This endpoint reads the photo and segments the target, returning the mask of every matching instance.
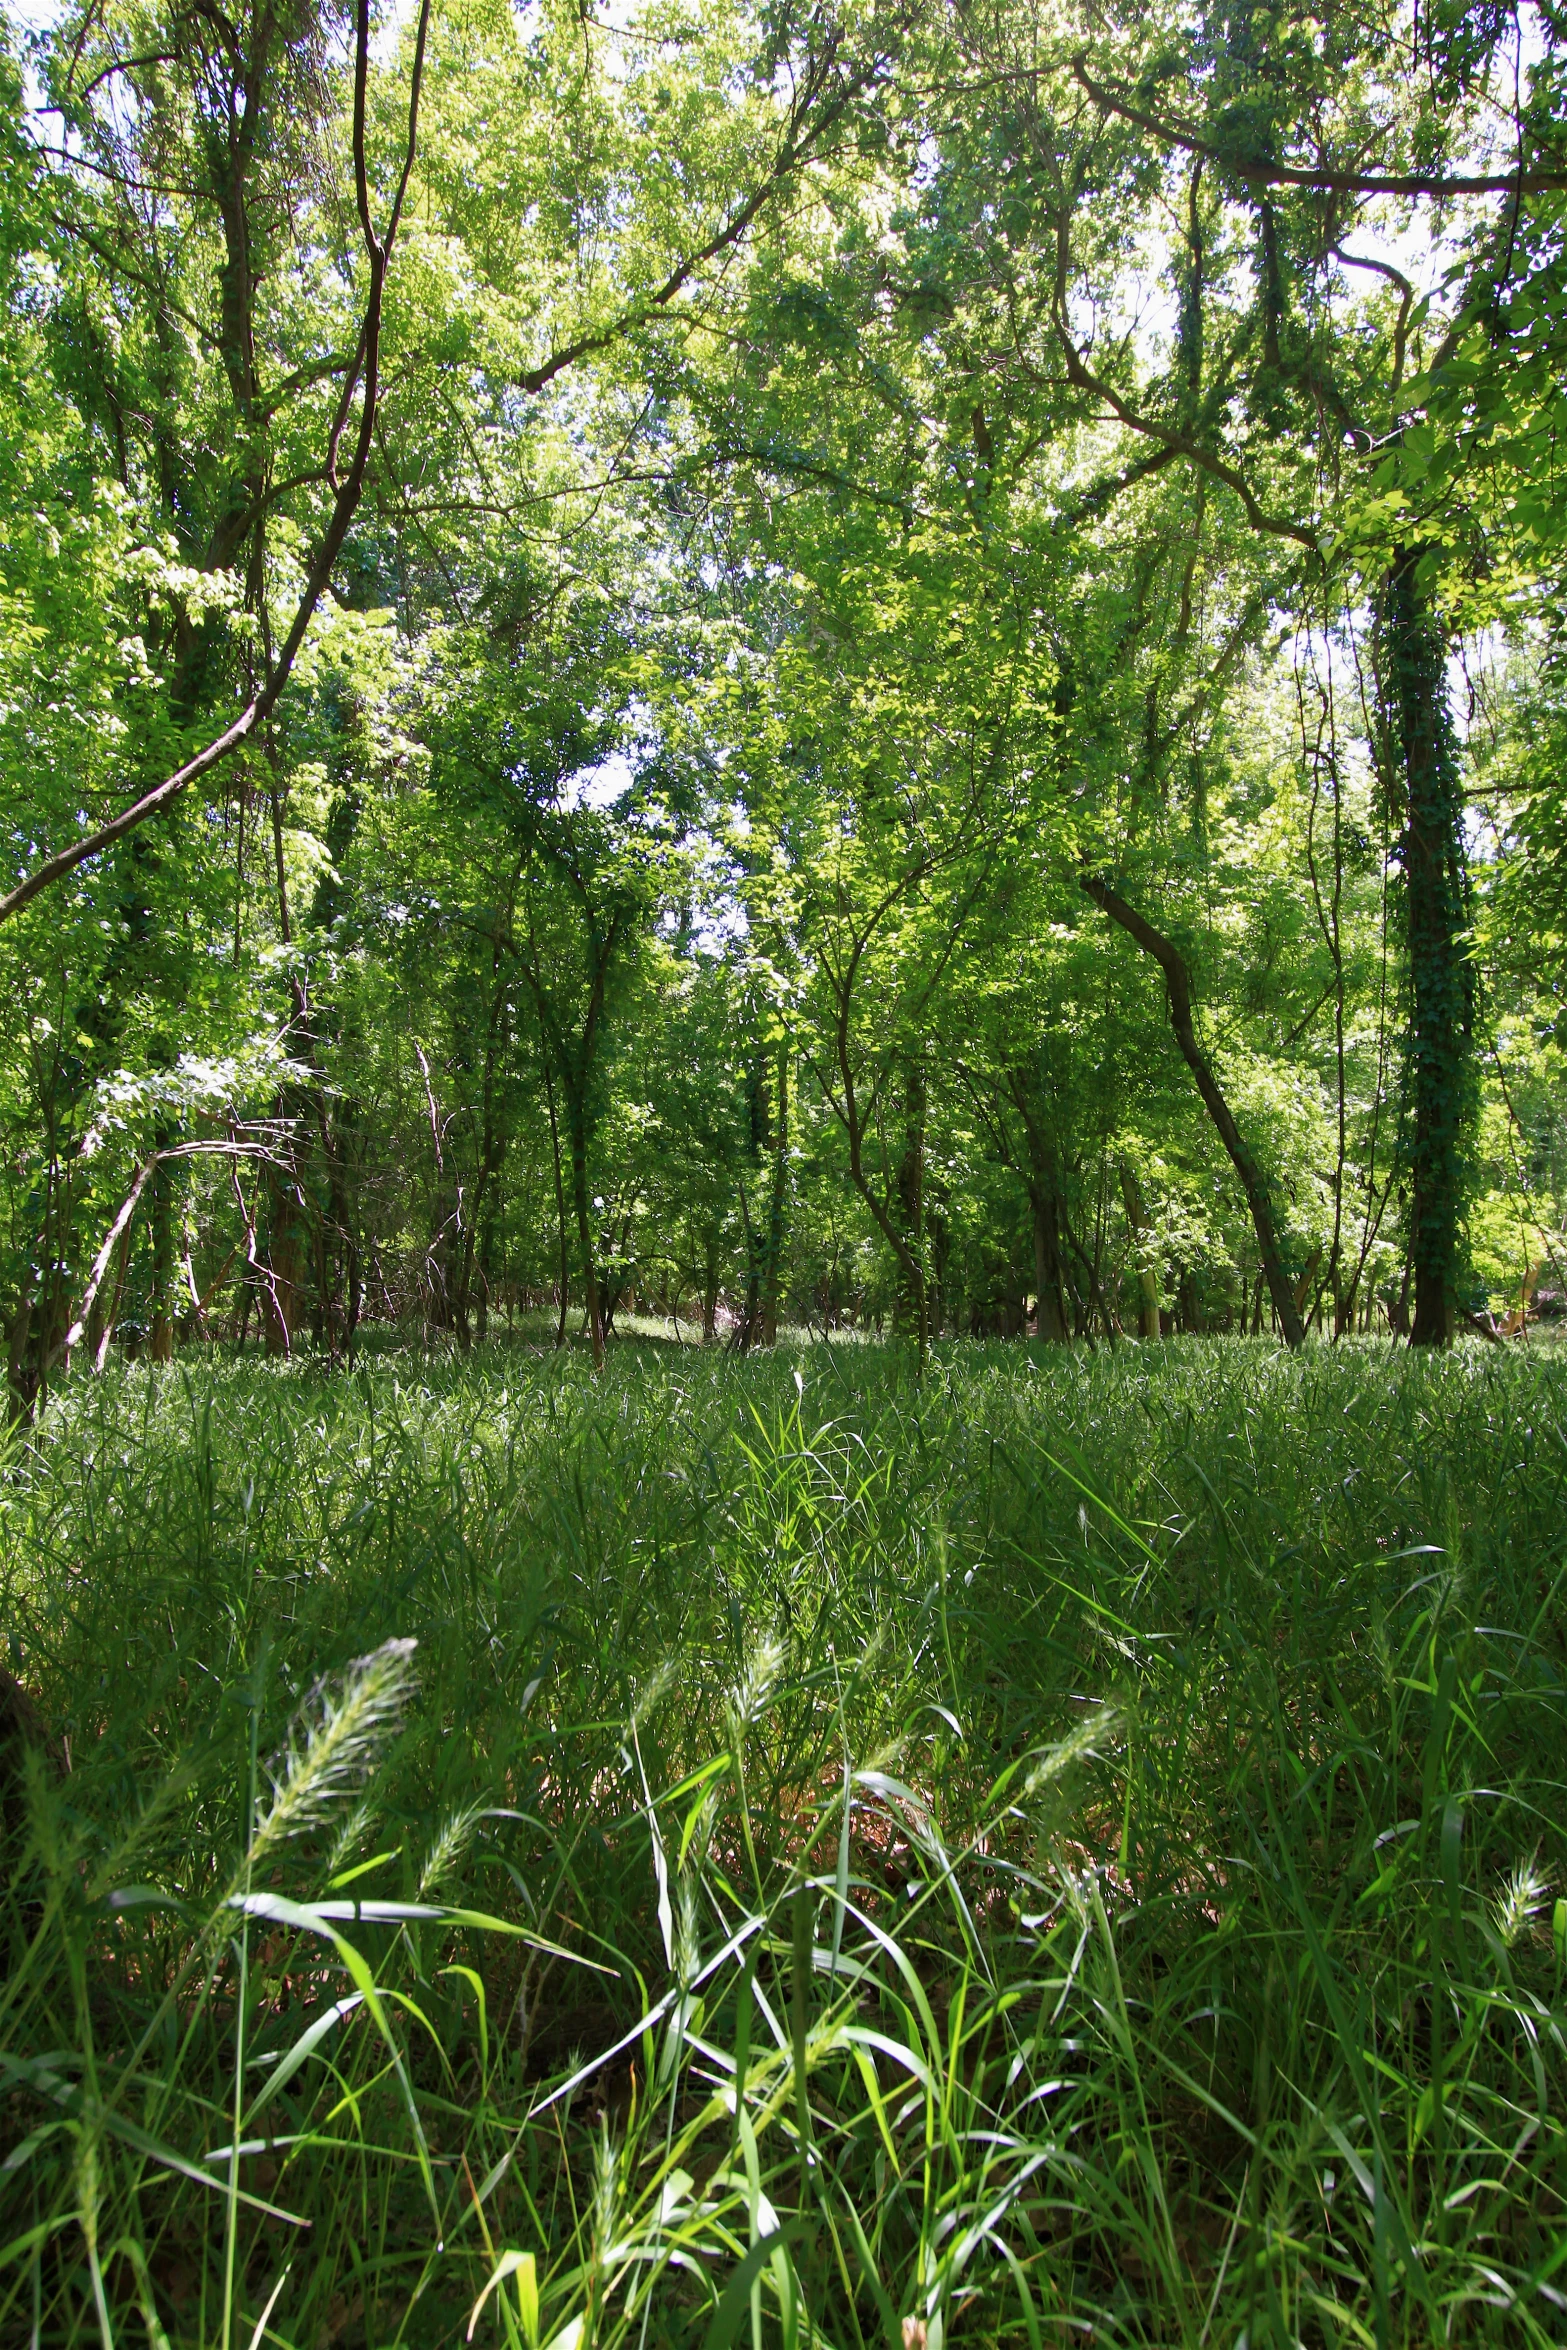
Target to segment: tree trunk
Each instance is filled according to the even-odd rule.
[[[149,1338],[149,1358],[156,1363],[169,1363],[173,1354],[173,1323],[170,1294],[174,1259],[173,1234],[173,1171],[168,1161],[161,1158],[154,1170],[150,1186],[149,1219],[151,1246],[151,1318]],[[159,1152],[168,1147],[169,1135],[161,1126],[155,1133],[154,1146]]]
[[[1136,1172],[1124,1158],[1120,1163],[1120,1180],[1125,1211],[1135,1247],[1141,1251],[1150,1226]],[[1139,1262],[1137,1273],[1139,1288],[1139,1332],[1144,1341],[1160,1337],[1159,1284],[1152,1266]]]
[[[360,1125],[359,1105],[352,1097],[340,1100],[332,1124],[330,1166],[331,1211],[341,1255],[341,1309],[343,1346],[351,1361],[363,1302],[363,1282],[358,1219],[356,1214],[348,1152]]]
[[[747,1272],[744,1305],[729,1343],[732,1350],[743,1354],[765,1339],[765,1304],[771,1224],[761,1222],[761,1180],[763,1168],[773,1161],[776,1180],[776,1122],[768,1084],[769,1072],[767,1050],[759,1048],[751,1064],[749,1080],[749,1137],[748,1160],[754,1171],[757,1186],[758,1216],[753,1220],[748,1189],[743,1172],[738,1174],[738,1187],[746,1248]]]
[[[289,1164],[286,1169],[267,1162],[268,1226],[262,1324],[268,1353],[291,1355],[295,1336],[307,1311],[306,1268],[310,1253],[299,1164],[305,1127],[303,1108],[295,1090],[278,1096],[277,1119],[289,1122]],[[270,800],[279,929],[284,946],[292,943],[292,924],[286,870],[283,817],[284,813],[276,740],[269,727],[264,745],[271,769]],[[291,977],[292,1016],[284,1041],[294,1054],[314,1058],[302,979],[297,971]]]
[[[23,1287],[11,1324],[8,1369],[9,1392],[21,1419],[29,1423],[45,1398],[51,1373],[64,1354],[64,1340],[69,1318],[67,1273],[61,1259],[61,1218],[58,1213],[58,1188],[50,1176],[51,1197],[36,1238]]]
[[[268,1353],[290,1355],[307,1308],[306,1271],[308,1258],[306,1214],[298,1181],[289,1169],[269,1163],[267,1170],[268,1232],[261,1290],[263,1326]]]
[[[912,1327],[921,1375],[928,1355],[928,1290],[924,1262],[924,1198],[927,1088],[923,1062],[911,1055],[905,1066],[904,1118],[904,1147],[896,1170],[894,1189],[906,1250],[900,1260],[901,1275],[899,1307]]]
[[[1053,1106],[1036,1076],[1023,1067],[1008,1072],[1008,1088],[1022,1118],[1028,1149],[1026,1177],[1032,1216],[1037,1337],[1050,1342],[1063,1343],[1070,1338],[1063,1253],[1066,1213],[1053,1134]]]
[[[587,1147],[584,1105],[579,1098],[569,1097],[566,1105],[572,1169],[572,1190],[576,1217],[588,1330],[595,1370],[603,1369],[605,1349],[600,1297],[594,1257],[588,1182]]]
[[[1264,1276],[1286,1342],[1294,1349],[1304,1344],[1304,1329],[1275,1227],[1265,1181],[1244,1142],[1233,1115],[1195,1033],[1189,974],[1177,947],[1098,877],[1084,871],[1079,877],[1082,890],[1146,952],[1159,963],[1165,977],[1171,1026],[1207,1109],[1239,1177],[1258,1242]]]
[[[850,1178],[896,1260],[907,1294],[916,1299],[917,1375],[922,1381],[926,1364],[928,1332],[925,1310],[925,1282],[918,1233],[912,1235],[902,1216],[896,1212],[902,1169],[891,1182],[873,1183],[864,1166],[866,1119],[860,1108],[850,1037],[850,985],[838,984],[834,1047],[842,1096],[835,1106],[848,1140]],[[923,1156],[923,1102],[921,1098],[920,1160]],[[923,1071],[917,1078],[923,1096]],[[881,1319],[877,1315],[875,1324],[880,1335]]]
[[[704,1345],[714,1344],[716,1337],[716,1316],[719,1288],[719,1232],[716,1224],[708,1227],[705,1249],[702,1301],[703,1312],[702,1335]]]
[[[541,1021],[540,1032],[550,1132],[559,1239],[559,1299],[555,1347],[564,1346],[569,1310],[570,1266],[569,1230],[562,1162],[562,1155],[554,1085]]]
[[[31,1419],[36,1401],[36,1382],[30,1379],[30,1341],[34,1302],[34,1279],[30,1267],[27,1282],[13,1312],[10,1324],[8,1346],[8,1391],[17,1417],[25,1422]]]
[[[492,947],[491,995],[483,1059],[481,1132],[474,1179],[465,1207],[456,1294],[456,1316],[462,1345],[467,1348],[470,1316],[477,1322],[478,1335],[483,1339],[488,1323],[488,1251],[493,1235],[492,1188],[503,1167],[508,1139],[501,1113],[499,1073],[511,1041],[508,993],[503,978],[502,947],[498,936]]]
[[[775,1106],[772,1139],[772,1182],[763,1247],[760,1310],[762,1344],[771,1347],[776,1341],[781,1280],[788,1174],[789,1038],[783,1037],[778,1044]]]
[[[1069,1336],[1065,1304],[1060,1235],[1059,1198],[1050,1169],[1042,1180],[1038,1169],[1031,1187],[1037,1331],[1038,1338],[1054,1343],[1065,1343]]]
[[[497,1217],[491,1206],[485,1211],[477,1250],[474,1312],[476,1336],[481,1341],[487,1339],[494,1285],[493,1280],[494,1255]]]
[[[1419,549],[1401,554],[1390,576],[1383,602],[1384,690],[1400,763],[1405,808],[1399,852],[1405,892],[1411,1017],[1406,1078],[1406,1111],[1411,1179],[1409,1241],[1414,1281],[1413,1346],[1445,1346],[1451,1339],[1455,1318],[1459,1222],[1464,1184],[1463,1144],[1473,1113],[1473,969],[1467,946],[1469,903],[1462,833],[1461,782],[1446,687],[1444,636],[1417,577]]]
[[[926,1185],[924,1204],[927,1344],[933,1344],[942,1334],[947,1304],[951,1259],[951,1234],[943,1196]]]

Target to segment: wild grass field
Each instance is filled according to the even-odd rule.
[[[581,1358],[482,1348],[461,1362],[389,1353],[348,1374],[247,1360],[72,1383],[10,1458],[0,1499],[0,1580],[8,1658],[57,1742],[10,1787],[0,2028],[0,2341],[7,2344],[615,2346],[1054,2344],[1542,2344],[1567,2339],[1563,1590],[1567,1577],[1567,1357],[1466,1346],[1448,1357],[1191,1341],[1097,1354],[958,1346],[915,1388],[896,1349],[815,1346],[753,1358],[626,1344],[597,1381]]]

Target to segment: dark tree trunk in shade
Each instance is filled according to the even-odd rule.
[[[1409,1250],[1415,1296],[1410,1344],[1443,1347],[1451,1338],[1455,1319],[1459,1230],[1464,1188],[1464,1143],[1474,1112],[1474,972],[1468,944],[1469,897],[1462,831],[1462,789],[1447,689],[1445,637],[1419,579],[1419,549],[1402,554],[1389,576],[1381,607],[1382,684],[1403,806],[1398,852],[1405,903],[1409,1005],[1404,1114],[1410,1180]]]
[[[713,1344],[716,1338],[716,1320],[720,1280],[720,1231],[716,1225],[710,1225],[706,1234],[703,1274],[702,1305],[703,1309],[702,1336],[704,1344]]]
[[[541,1043],[544,1052],[543,1067],[551,1142],[559,1253],[559,1289],[557,1324],[554,1343],[557,1348],[564,1346],[569,1312],[570,1280],[570,1238],[555,1087],[541,1023]]]
[[[1065,1298],[1065,1282],[1062,1255],[1062,1206],[1059,1183],[1053,1157],[1043,1159],[1036,1145],[1030,1192],[1032,1212],[1037,1335],[1044,1341],[1064,1343],[1070,1335]]]
[[[589,1339],[595,1369],[604,1367],[605,1339],[598,1278],[594,1255],[591,1211],[588,1186],[587,1141],[585,1104],[573,1096],[566,1103],[572,1174],[572,1188]]]

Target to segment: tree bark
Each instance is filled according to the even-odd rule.
[[[1185,961],[1174,944],[1096,875],[1083,871],[1079,876],[1081,889],[1161,967],[1165,978],[1171,1025],[1204,1103],[1239,1177],[1257,1238],[1267,1285],[1285,1341],[1294,1349],[1303,1345],[1305,1333],[1273,1219],[1265,1181],[1247,1146],[1195,1032],[1190,980]]]
[[[905,1246],[899,1254],[900,1280],[899,1316],[912,1324],[919,1368],[922,1375],[929,1348],[929,1292],[924,1253],[924,1204],[927,1106],[927,1085],[923,1061],[911,1053],[904,1063],[904,1141],[892,1187]]]
[[[1151,1266],[1139,1264],[1137,1275],[1139,1290],[1139,1332],[1143,1340],[1156,1340],[1160,1335],[1159,1286],[1157,1276]],[[1140,1248],[1149,1225],[1141,1189],[1134,1169],[1124,1158],[1120,1163],[1120,1180],[1126,1217],[1135,1244]]]
[[[269,1163],[266,1182],[268,1225],[261,1275],[261,1307],[267,1352],[289,1356],[307,1308],[308,1223],[296,1171]]]
[[[769,1347],[776,1343],[787,1198],[790,1040],[785,1035],[778,1042],[772,1146],[772,1180],[763,1250],[760,1310],[762,1344]]]
[[[1383,604],[1384,690],[1399,757],[1404,803],[1399,855],[1405,894],[1411,1019],[1406,1074],[1406,1109],[1410,1170],[1409,1248],[1415,1284],[1411,1345],[1446,1346],[1455,1323],[1459,1224],[1464,1185],[1463,1145],[1474,1111],[1474,977],[1467,946],[1469,895],[1461,828],[1462,791],[1446,686],[1444,636],[1418,579],[1419,549],[1401,554],[1389,578]]]
[[[1069,1336],[1064,1302],[1057,1198],[1053,1190],[1036,1189],[1032,1199],[1037,1336],[1052,1343],[1065,1343]]]
[[[149,1359],[160,1364],[170,1362],[173,1352],[173,1323],[170,1295],[174,1256],[173,1241],[173,1171],[166,1159],[160,1158],[153,1171],[149,1207],[151,1250],[151,1319],[149,1337]],[[155,1150],[166,1151],[170,1139],[166,1129],[160,1127],[155,1136]]]
[[[746,1253],[746,1285],[742,1311],[729,1340],[730,1351],[745,1353],[760,1341],[762,1326],[762,1298],[765,1274],[766,1228],[752,1215],[750,1195],[743,1166],[737,1170],[737,1185]],[[758,1047],[751,1061],[748,1082],[748,1142],[747,1159],[758,1187],[758,1207],[760,1211],[760,1177],[772,1154],[773,1136],[772,1106],[768,1094],[768,1062],[765,1047]]]
[[[541,1016],[539,1024],[542,1064],[551,1141],[554,1184],[556,1202],[559,1254],[559,1292],[557,1325],[554,1343],[557,1349],[564,1345],[569,1311],[570,1263],[569,1231],[557,1106],[547,1038]]]
[[[708,1226],[705,1238],[702,1290],[702,1338],[704,1346],[716,1342],[716,1317],[720,1283],[720,1229],[714,1222]]]
[[[584,1104],[572,1093],[566,1102],[572,1173],[572,1190],[577,1226],[587,1319],[594,1369],[602,1370],[606,1356],[600,1296],[594,1256],[588,1183],[586,1117]]]

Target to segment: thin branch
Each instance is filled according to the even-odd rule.
[[[1330,248],[1332,256],[1348,267],[1380,275],[1400,290],[1400,304],[1395,328],[1390,396],[1395,396],[1402,382],[1406,351],[1408,322],[1416,291],[1413,282],[1393,265],[1377,258],[1352,254],[1338,244]]]
[[[281,695],[359,503],[373,437],[379,387],[380,324],[387,270],[414,158],[431,0],[422,0],[410,91],[407,144],[402,174],[384,242],[376,238],[369,213],[366,150],[366,94],[370,38],[369,0],[357,0],[356,50],[353,137],[356,177],[362,192],[361,219],[370,266],[370,284],[357,354],[344,385],[338,417],[345,418],[356,384],[362,382],[359,426],[349,471],[337,490],[330,519],[288,632],[259,692],[234,722],[177,771],[105,825],[50,858],[0,901],[0,924],[12,917],[48,887],[167,807],[192,782],[222,762],[266,720]],[[334,426],[331,448],[334,460],[340,422]]]
[[[1240,471],[1188,435],[1132,409],[1110,385],[1087,365],[1067,324],[1066,291],[1070,260],[1067,223],[1064,216],[1057,228],[1057,268],[1052,300],[1052,324],[1072,383],[1102,401],[1126,427],[1152,440],[1172,455],[1182,455],[1230,489],[1240,501],[1254,529],[1266,536],[1288,539],[1312,554],[1320,551],[1317,535],[1309,526],[1267,513]]]
[[[1071,62],[1072,76],[1098,107],[1191,154],[1202,156],[1226,175],[1251,188],[1282,186],[1329,194],[1445,198],[1463,195],[1510,195],[1541,194],[1567,189],[1567,170],[1515,170],[1502,174],[1449,174],[1438,172],[1384,173],[1337,170],[1327,167],[1295,168],[1258,159],[1245,163],[1187,128],[1146,113],[1091,77],[1081,54]]]
[[[114,1218],[90,1273],[76,1318],[68,1330],[65,1342],[67,1361],[72,1350],[81,1342],[88,1318],[117,1243],[129,1224],[158,1160],[156,1154],[139,1169],[127,1197]]]
[[[515,381],[524,392],[535,394],[577,361],[605,349],[622,336],[647,323],[674,301],[697,271],[739,242],[779,186],[802,164],[880,71],[880,61],[874,58],[851,77],[813,123],[807,120],[836,57],[837,39],[832,40],[794,103],[785,140],[772,166],[741,207],[706,243],[682,259],[660,286],[605,327],[565,345],[535,369],[521,373]]]

